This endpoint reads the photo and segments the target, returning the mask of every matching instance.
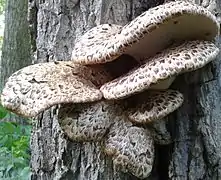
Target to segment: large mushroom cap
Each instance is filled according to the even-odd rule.
[[[148,130],[138,127],[134,126],[129,122],[125,119],[119,119],[119,121],[111,128],[107,138],[105,142],[105,151],[108,155],[112,157],[114,165],[118,167],[121,171],[125,172],[129,172],[137,177],[142,179],[148,177],[152,170],[153,163],[154,159],[154,143],[150,133]]]
[[[140,97],[133,97],[136,98],[139,102],[139,104],[137,104],[133,107],[132,107],[127,110],[127,114],[129,118],[130,121],[135,123],[144,124],[155,121],[155,120],[159,120],[163,118],[177,109],[181,106],[184,100],[184,99],[183,95],[179,92],[175,90],[165,90],[161,91],[149,91],[142,93],[144,94],[139,94]]]
[[[107,132],[115,117],[115,109],[114,104],[106,102],[107,101],[100,101],[98,102],[87,103],[81,104],[63,104],[59,110],[58,119],[60,125],[64,132],[68,137],[70,139],[73,141],[81,142],[94,141],[99,141],[103,139]]]
[[[75,45],[73,50],[72,53],[72,59],[74,62],[88,65],[89,64],[94,64],[105,63],[111,61],[121,55],[116,45],[118,41],[120,41],[117,34],[121,31],[122,27],[123,26],[112,24],[101,24],[91,29],[85,33]]]
[[[128,54],[138,59],[146,58],[152,56],[157,52],[162,50],[166,48],[173,43],[186,40],[213,40],[219,33],[219,28],[220,26],[216,18],[210,11],[203,7],[189,2],[183,1],[176,1],[163,4],[148,10],[133,20],[129,24],[122,28],[121,35],[124,36],[124,45],[121,46],[126,48],[124,51]],[[127,45],[131,45],[131,47]]]
[[[42,63],[29,66],[22,69],[14,73],[8,80],[3,90],[1,97],[1,101],[3,106],[12,111],[22,116],[31,117],[35,116],[42,111],[56,104],[63,103],[79,103],[96,101],[102,99],[102,94],[98,88],[94,84],[98,85],[101,83],[105,82],[105,76],[102,71],[97,70],[99,69],[94,70],[88,67],[76,65],[72,62],[56,62]]]
[[[116,25],[110,25],[106,24],[100,25],[92,29],[82,36],[81,40],[76,44],[72,54],[73,61],[83,64],[88,64],[103,63],[112,61],[124,53],[132,56],[138,60],[152,56],[157,52],[163,50],[173,43],[186,40],[213,40],[219,33],[219,24],[214,15],[208,10],[201,6],[184,1],[177,1],[173,2],[170,2],[150,9],[139,16],[123,27]]]
[[[179,74],[182,73],[195,70],[201,68],[214,59],[215,59],[219,52],[219,48],[216,47],[212,42],[206,41],[198,41],[194,41],[186,42],[176,47],[169,48],[163,51],[155,56],[151,58],[146,60],[146,63],[141,66],[114,80],[105,84],[100,88],[103,94],[106,99],[117,99],[124,98],[136,93],[141,92],[151,87],[151,86],[161,82],[161,81]]]

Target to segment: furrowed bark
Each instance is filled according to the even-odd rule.
[[[3,87],[8,77],[14,72],[21,68],[31,64],[31,59],[30,38],[28,28],[27,14],[28,12],[28,0],[20,1],[22,2],[15,0],[6,0],[5,9],[5,24],[4,37],[2,49],[1,66],[1,78],[0,89],[2,90]],[[22,118],[17,117],[13,116],[9,116],[11,117],[7,117],[7,121],[22,121]]]

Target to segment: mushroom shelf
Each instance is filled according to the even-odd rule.
[[[113,24],[104,24],[96,26],[85,33],[76,43],[72,53],[72,61],[60,61],[36,64],[21,69],[10,76],[3,89],[1,96],[1,102],[4,107],[13,112],[26,117],[33,117],[54,105],[61,104],[58,116],[58,121],[63,131],[70,140],[81,142],[102,142],[104,153],[111,157],[115,166],[122,171],[130,173],[141,179],[148,177],[152,170],[154,162],[154,146],[155,138],[146,125],[156,121],[162,119],[180,107],[184,100],[183,94],[176,90],[168,89],[176,77],[180,74],[199,69],[215,59],[219,52],[215,44],[215,39],[219,34],[219,24],[214,15],[203,7],[183,1],[177,1],[164,4],[148,10],[124,26]],[[112,74],[110,69],[116,67],[115,63],[119,62],[122,56],[126,59],[125,64],[121,63],[120,73]],[[130,63],[131,58],[137,63]],[[127,65],[132,65],[131,70]]]

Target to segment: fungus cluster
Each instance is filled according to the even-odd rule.
[[[75,45],[72,54],[72,61],[64,61],[35,64],[24,68],[14,73],[8,80],[2,92],[1,101],[4,107],[22,116],[33,117],[52,106],[58,104],[62,104],[59,110],[58,120],[65,134],[73,141],[104,141],[104,152],[112,158],[115,166],[140,178],[148,177],[151,172],[154,160],[154,138],[149,130],[143,127],[149,123],[163,118],[177,109],[182,105],[184,98],[182,94],[176,90],[168,89],[176,77],[180,74],[201,68],[218,56],[219,50],[213,42],[219,31],[219,25],[214,15],[202,7],[188,2],[176,1],[164,4],[148,10],[124,26],[112,24],[104,24],[96,26],[84,34]],[[117,66],[122,56],[127,60],[118,68]],[[123,73],[114,74],[111,68],[116,68]],[[132,58],[136,63],[130,63]],[[128,69],[128,64],[133,65]]]

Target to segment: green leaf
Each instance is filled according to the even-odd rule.
[[[0,146],[3,146],[8,147],[8,143],[9,144],[11,145],[9,136],[8,135],[4,135],[6,136],[0,137]]]
[[[31,126],[29,125],[20,125],[16,123],[8,122],[0,122],[0,179],[9,180],[15,179],[16,180],[29,180],[30,178],[30,170],[28,166],[29,166],[30,157],[29,148],[30,132]]]
[[[8,112],[0,103],[0,119],[2,119],[7,116]]]

